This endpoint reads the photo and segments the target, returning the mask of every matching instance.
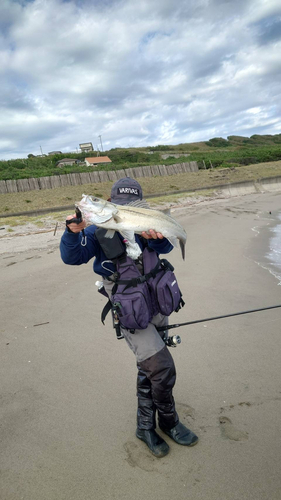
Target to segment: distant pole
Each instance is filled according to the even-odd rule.
[[[213,166],[211,160],[209,160],[210,165],[213,170]]]
[[[204,169],[206,169],[205,161],[203,160]]]
[[[103,151],[103,147],[102,142],[101,135],[97,136],[100,138],[101,147],[102,153]]]
[[[41,155],[43,156],[42,148],[40,144]]]

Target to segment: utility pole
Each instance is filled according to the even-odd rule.
[[[42,158],[43,156],[43,154],[41,144],[40,147]]]
[[[103,147],[102,142],[101,135],[97,136],[100,138],[101,147],[102,153],[103,151]]]

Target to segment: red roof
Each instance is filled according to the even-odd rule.
[[[99,157],[93,157],[85,158],[85,161],[89,161],[88,162],[93,164],[100,163],[107,163],[112,161],[106,156],[101,156]]]

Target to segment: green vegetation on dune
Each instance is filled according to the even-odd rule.
[[[175,145],[166,145],[150,146],[143,148],[132,148],[128,149],[116,148],[101,154],[108,155],[113,163],[99,166],[98,170],[115,170],[139,166],[164,164],[165,165],[190,161],[198,161],[199,168],[226,167],[247,165],[281,160],[281,134],[275,135],[254,135],[249,138],[240,136],[230,136],[226,139],[218,137],[205,142],[190,143]],[[4,161],[0,161],[0,180],[10,180],[82,172],[92,172],[94,167],[88,167],[83,163],[84,157],[97,156],[97,152],[90,153],[66,153],[43,157],[28,155],[29,158]],[[64,158],[75,158],[81,162],[72,166],[57,167],[57,162]],[[189,157],[183,156],[177,158],[171,157],[163,160],[160,153],[183,154],[189,153]]]

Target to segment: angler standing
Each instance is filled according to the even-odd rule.
[[[67,217],[67,226],[60,243],[61,257],[64,263],[72,265],[84,264],[94,257],[93,271],[102,277],[104,290],[110,299],[109,306],[113,311],[113,297],[115,308],[116,318],[121,310],[120,321],[121,325],[119,336],[124,338],[136,357],[138,371],[137,380],[137,394],[138,400],[136,437],[144,441],[155,457],[164,457],[169,451],[169,445],[156,433],[156,411],[160,429],[178,444],[192,446],[198,442],[198,437],[179,421],[172,392],[176,379],[176,372],[174,362],[165,342],[166,331],[157,332],[156,327],[162,327],[168,324],[168,320],[164,304],[161,309],[154,299],[146,301],[147,307],[139,306],[140,310],[135,312],[145,321],[138,329],[139,319],[128,314],[122,316],[122,310],[126,308],[124,299],[129,300],[128,289],[131,295],[144,285],[146,291],[152,289],[155,284],[171,267],[160,266],[159,254],[168,254],[174,246],[159,232],[152,228],[140,236],[136,234],[135,239],[142,252],[139,258],[134,261],[127,256],[124,238],[118,233],[108,238],[105,230],[94,225],[86,226],[85,221],[78,221],[73,214]],[[122,178],[113,185],[111,193],[111,202],[117,205],[127,205],[143,198],[141,185],[135,180],[130,178]],[[68,222],[74,218],[73,222]]]

